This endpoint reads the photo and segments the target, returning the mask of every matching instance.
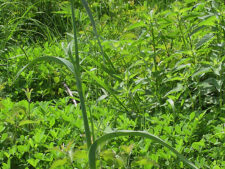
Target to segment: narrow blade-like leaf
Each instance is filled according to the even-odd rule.
[[[101,43],[99,36],[97,32],[96,25],[91,11],[88,5],[88,2],[85,0],[81,0],[83,5],[84,6],[89,17],[90,18],[93,29],[93,31],[95,35],[99,46],[101,51],[101,53],[103,56],[103,62],[106,58],[107,62],[111,65],[111,67],[115,70],[114,66],[110,59],[107,55],[106,52],[105,54],[102,46]]]
[[[106,134],[103,136],[97,139],[91,146],[89,150],[89,161],[90,169],[96,169],[96,161],[95,163],[96,157],[96,151],[99,145],[101,145],[101,143],[103,143],[114,138],[122,136],[138,136],[150,139],[156,142],[156,143],[160,143],[162,145],[166,147],[171,151],[177,155],[185,164],[191,168],[196,169],[198,169],[195,165],[188,160],[182,155],[172,147],[161,139],[156,136],[144,131],[135,131],[123,130],[119,130],[121,131],[117,131],[110,133]]]
[[[16,80],[23,71],[27,68],[35,64],[40,61],[53,61],[60,64],[64,65],[74,74],[75,74],[75,70],[73,64],[69,61],[65,59],[57,57],[49,56],[43,56],[45,57],[40,57],[36,59],[29,63],[20,70],[19,71],[16,76],[15,79]]]

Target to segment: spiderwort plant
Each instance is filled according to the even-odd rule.
[[[82,113],[85,132],[86,137],[87,147],[89,151],[89,165],[91,169],[96,169],[96,151],[98,147],[101,143],[107,142],[107,141],[120,136],[138,136],[150,139],[166,147],[171,151],[177,155],[185,164],[191,168],[197,169],[198,168],[168,144],[159,138],[151,134],[144,131],[138,131],[120,130],[109,133],[97,139],[92,143],[91,140],[91,134],[86,109],[84,96],[82,88],[79,57],[78,42],[76,32],[76,28],[74,10],[74,1],[70,0],[71,4],[72,18],[74,36],[75,58],[73,57],[71,48],[69,48],[68,54],[70,61],[63,58],[57,57],[48,56],[40,57],[34,60],[22,68],[17,74],[16,79],[23,70],[30,66],[35,64],[39,61],[53,61],[62,65],[65,65],[74,76],[75,76],[78,93],[80,98],[80,102]],[[107,61],[108,64],[113,68],[112,62],[110,60],[104,52],[99,38],[96,30],[96,26],[91,12],[89,8],[86,0],[81,0],[83,5],[85,8],[91,21],[95,35],[103,57],[103,62]],[[116,96],[116,95],[110,92],[111,89],[105,87],[104,83],[99,83],[98,78],[94,75],[91,77],[101,86],[111,93],[112,96],[123,106],[123,105],[120,101]],[[87,72],[89,75],[93,75],[91,73]],[[126,109],[126,107],[123,108]]]

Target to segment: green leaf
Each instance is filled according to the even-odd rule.
[[[34,167],[36,167],[39,161],[39,159],[34,159],[32,158],[27,160],[29,164],[30,164]]]
[[[209,78],[204,81],[204,82],[208,83],[214,86],[218,91],[219,92],[221,92],[222,84],[223,86],[223,81],[222,80],[218,80],[215,78]]]
[[[115,156],[116,154],[113,150],[109,149],[105,150],[104,151],[100,153],[100,155],[104,160],[108,161],[112,160],[111,161],[115,160]]]
[[[208,33],[210,34],[207,34],[203,37],[202,38],[196,45],[195,48],[197,49],[201,48],[204,44],[210,41],[214,36],[214,34],[212,33]]]
[[[122,40],[126,40],[137,39],[137,35],[136,35],[133,33],[124,33],[121,37],[120,39]]]
[[[155,166],[158,168],[160,168],[159,164],[158,164],[154,161],[148,158],[140,158],[136,160],[135,159],[134,164],[135,166],[139,165],[140,166],[144,166],[142,165],[147,166],[147,165],[150,166],[148,165],[152,166],[150,165]]]
[[[174,101],[171,99],[167,99],[167,100],[171,106],[171,107],[173,111],[174,113],[175,111]]]
[[[167,97],[169,95],[182,91],[184,88],[182,84],[178,83],[177,86],[178,87],[176,87],[168,92],[169,93],[166,93],[165,97]]]
[[[8,137],[8,133],[3,133],[1,136],[1,141],[0,139],[1,142],[5,141]]]
[[[124,152],[125,150],[125,153],[129,155],[131,153],[134,146],[132,143],[131,145],[127,146],[126,145],[122,145],[121,148]]]
[[[193,112],[190,114],[190,118],[189,116],[190,120],[189,118],[190,121],[194,119],[195,115],[195,112]]]
[[[103,57],[103,61],[106,59],[113,69],[115,70],[114,66],[110,59],[107,55],[108,54],[104,53],[103,48],[101,44],[101,42],[99,36],[97,32],[96,25],[91,11],[88,5],[88,2],[85,0],[81,0],[83,5],[84,6],[89,17],[90,18],[93,29],[93,31],[95,35],[99,46],[101,51],[101,53]]]
[[[2,125],[0,125],[0,133],[4,131],[5,127]]]
[[[130,30],[140,27],[144,27],[147,25],[142,21],[135,23],[129,26],[128,27],[126,30]]]
[[[55,83],[59,83],[60,82],[60,78],[58,77],[54,77],[54,81]]]
[[[121,131],[117,131],[110,133],[106,134],[96,140],[91,146],[88,153],[90,169],[96,169],[96,151],[99,146],[103,143],[114,138],[122,136],[138,136],[150,139],[166,147],[171,151],[177,155],[185,164],[191,168],[195,169],[199,169],[193,164],[177,151],[172,147],[161,139],[156,136],[144,131],[135,131],[123,130],[119,130]]]
[[[20,126],[24,125],[29,124],[39,123],[39,121],[25,120],[24,120],[20,122],[19,125]]]
[[[196,72],[192,75],[192,78],[195,78],[196,76],[200,76],[206,73],[211,72],[211,68],[209,67],[205,67],[207,68],[202,68]]]
[[[87,152],[88,151],[82,150],[78,150],[76,151],[75,151],[73,155],[73,159],[76,160],[86,159],[87,160],[88,159]]]
[[[50,169],[54,169],[58,167],[62,166],[67,163],[67,159],[65,158],[61,160],[56,160],[52,165],[50,168]]]
[[[214,26],[215,25],[215,21],[219,20],[217,18],[217,16],[213,15],[205,15],[207,16],[199,17],[199,18],[203,20],[201,23],[200,22],[198,26],[204,26],[202,25],[210,26]]]
[[[95,75],[93,71],[87,71],[86,69],[86,73],[92,78],[102,87],[114,97],[120,105],[124,108],[127,113],[128,111],[127,109],[124,105],[118,98],[115,94],[113,90],[114,89],[112,89],[107,85],[104,83],[104,81],[99,78]]]
[[[27,68],[33,65],[37,64],[37,62],[42,61],[53,61],[59,64],[64,65],[74,74],[75,74],[75,70],[73,64],[69,61],[65,59],[57,57],[49,56],[43,56],[45,57],[40,57],[34,60],[22,68],[17,74],[15,78],[15,81],[23,71]]]

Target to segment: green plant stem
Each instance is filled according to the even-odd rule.
[[[82,84],[80,76],[80,69],[79,58],[78,45],[76,33],[75,17],[74,10],[74,4],[73,0],[70,0],[71,2],[72,19],[74,34],[74,38],[75,52],[76,60],[74,60],[71,53],[70,57],[71,59],[75,70],[76,86],[77,84],[78,93],[80,98],[80,102],[82,113],[84,125],[85,132],[86,138],[87,146],[88,150],[91,145],[91,136],[90,129],[89,125],[88,120],[86,109],[85,102],[83,94]]]
[[[91,108],[89,109],[90,113],[90,119],[91,125],[92,135],[93,143],[95,140],[95,138],[94,125],[92,113],[92,109]]]
[[[186,40],[185,42],[185,40],[184,33],[182,29],[181,20],[180,22],[180,17],[178,14],[177,18],[178,22],[178,29],[179,27],[181,37],[184,45],[187,50]]]

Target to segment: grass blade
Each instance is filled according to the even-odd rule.
[[[128,111],[128,110],[125,105],[121,102],[114,92],[110,87],[107,87],[109,86],[105,84],[104,81],[103,81],[99,78],[92,72],[86,70],[86,73],[97,82],[97,84],[101,86],[102,87],[114,97],[117,101],[124,109],[127,113]]]
[[[198,169],[195,165],[188,160],[182,155],[172,147],[165,142],[161,139],[156,136],[144,131],[134,131],[124,130],[120,130],[110,133],[106,134],[103,136],[97,139],[91,146],[89,150],[89,161],[90,169],[96,169],[96,161],[95,163],[96,157],[96,151],[99,145],[101,145],[101,143],[103,143],[114,138],[122,136],[138,136],[150,139],[156,142],[156,143],[160,143],[162,145],[166,147],[180,158],[185,164],[191,168],[196,169]]]
[[[42,61],[53,61],[59,64],[64,65],[74,74],[75,74],[75,70],[73,64],[69,61],[65,59],[57,57],[49,56],[43,56],[45,57],[40,57],[36,59],[29,63],[20,70],[19,71],[16,76],[15,79],[16,80],[23,71],[27,68],[35,64],[37,64],[37,62]]]
[[[114,70],[116,72],[115,68],[109,57],[105,54],[107,53],[104,53],[103,47],[102,47],[99,36],[97,32],[96,25],[91,11],[86,0],[81,0],[83,5],[84,6],[89,17],[90,18],[93,29],[93,31],[95,35],[99,46],[101,51],[101,54],[103,55],[103,59],[104,63],[106,58],[107,61],[111,66]]]
[[[82,87],[82,83],[81,79],[80,70],[79,56],[78,43],[76,32],[75,14],[74,13],[74,2],[75,1],[71,0],[71,5],[72,19],[74,35],[74,39],[75,53],[76,59],[74,62],[72,55],[72,51],[68,53],[70,58],[71,58],[73,64],[75,69],[75,73],[76,83],[78,91],[78,93],[80,98],[80,102],[82,113],[84,125],[85,132],[87,145],[88,150],[91,145],[91,136],[90,129],[89,125],[88,120],[86,109],[85,101]]]

